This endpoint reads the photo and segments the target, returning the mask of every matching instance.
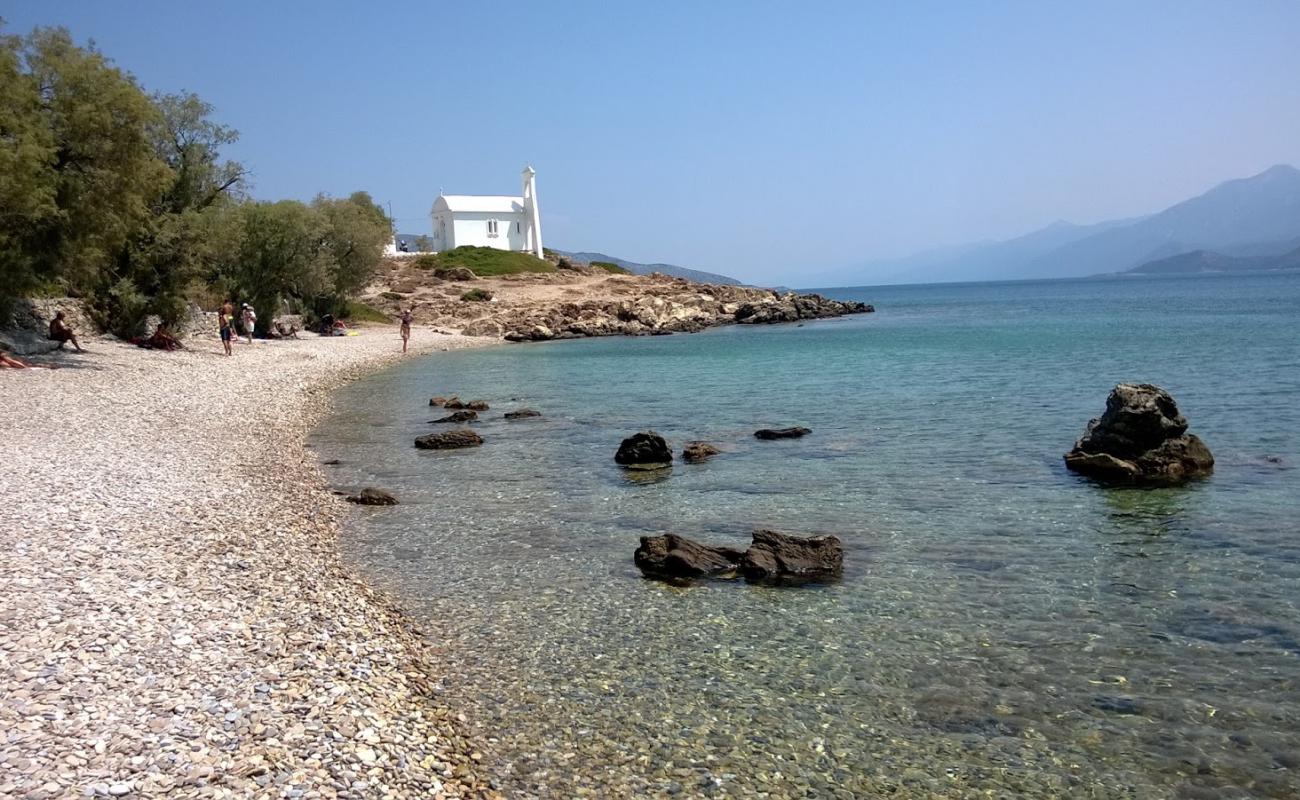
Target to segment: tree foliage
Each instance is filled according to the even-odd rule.
[[[346,307],[346,298],[366,286],[389,235],[390,223],[382,209],[363,191],[341,200],[320,196],[308,205],[297,201],[257,202],[246,198],[246,168],[221,156],[222,149],[238,140],[236,131],[213,120],[213,108],[192,93],[147,95],[133,78],[92,47],[79,47],[65,28],[47,28],[26,36],[0,35],[0,303],[38,290],[64,291],[86,297],[104,327],[125,335],[137,332],[144,316],[153,314],[172,324],[184,314],[187,299],[217,295],[256,303],[264,325],[284,304],[300,309]]]

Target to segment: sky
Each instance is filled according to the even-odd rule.
[[[90,40],[151,91],[196,91],[242,138],[226,152],[250,167],[257,199],[301,198],[365,190],[388,206],[403,233],[429,232],[428,210],[441,190],[449,194],[517,194],[523,165],[535,166],[546,245],[716,271],[753,282],[801,285],[800,276],[863,264],[862,282],[891,271],[877,261],[937,247],[1020,235],[1062,218],[1078,224],[1153,212],[1228,180],[1300,159],[1300,1],[1284,0],[1141,2],[675,2],[354,2],[79,2],[12,0],[0,10],[10,34],[61,24],[81,43]]]

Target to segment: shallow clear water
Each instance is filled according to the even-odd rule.
[[[398,507],[357,511],[342,543],[348,560],[426,620],[446,659],[445,692],[494,743],[498,778],[510,795],[860,797],[868,796],[1291,797],[1300,793],[1300,333],[1300,275],[1041,282],[832,290],[829,295],[873,301],[877,314],[799,326],[735,327],[687,336],[587,340],[436,354],[347,386],[313,441],[340,488],[383,485],[403,500]],[[1066,472],[1060,459],[1118,381],[1150,381],[1168,388],[1219,461],[1212,479],[1180,490],[1106,490]],[[771,589],[726,582],[677,588],[641,579],[631,560],[639,536],[669,531],[743,547],[754,527],[841,536],[848,559],[843,583],[823,588]],[[675,442],[705,438],[726,451],[704,465],[678,465],[658,480],[624,474],[611,461],[621,437],[649,427]],[[493,403],[476,427],[487,443],[476,450],[436,453],[410,446],[442,410],[426,406],[430,395],[452,393]],[[814,429],[801,441],[758,442],[754,429],[796,424]],[[499,413],[526,405],[545,414],[538,420],[504,422]]]

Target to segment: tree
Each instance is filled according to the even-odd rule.
[[[327,231],[327,224],[316,210],[298,201],[287,200],[276,202],[247,202],[232,208],[233,220],[229,220],[223,230],[221,273],[233,296],[242,301],[250,302],[259,310],[258,331],[265,332],[272,318],[287,301],[311,299],[329,294],[332,289],[329,258],[323,245]]]
[[[381,207],[365,191],[357,191],[344,201],[319,195],[313,202],[313,207],[322,215],[327,227],[324,245],[329,254],[332,290],[336,298],[344,298],[355,293],[366,286],[373,276],[374,269],[381,259],[384,245],[390,240],[391,222]]]

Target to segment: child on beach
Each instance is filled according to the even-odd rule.
[[[247,339],[249,344],[252,344],[253,337],[256,321],[256,315],[252,306],[247,303],[243,303],[242,322]]]
[[[233,319],[233,304],[228,301],[222,305],[219,315],[220,335],[225,354],[228,356],[232,355]]]
[[[408,343],[411,333],[412,309],[408,308],[401,313],[400,332],[402,340],[402,353],[407,352]]]

